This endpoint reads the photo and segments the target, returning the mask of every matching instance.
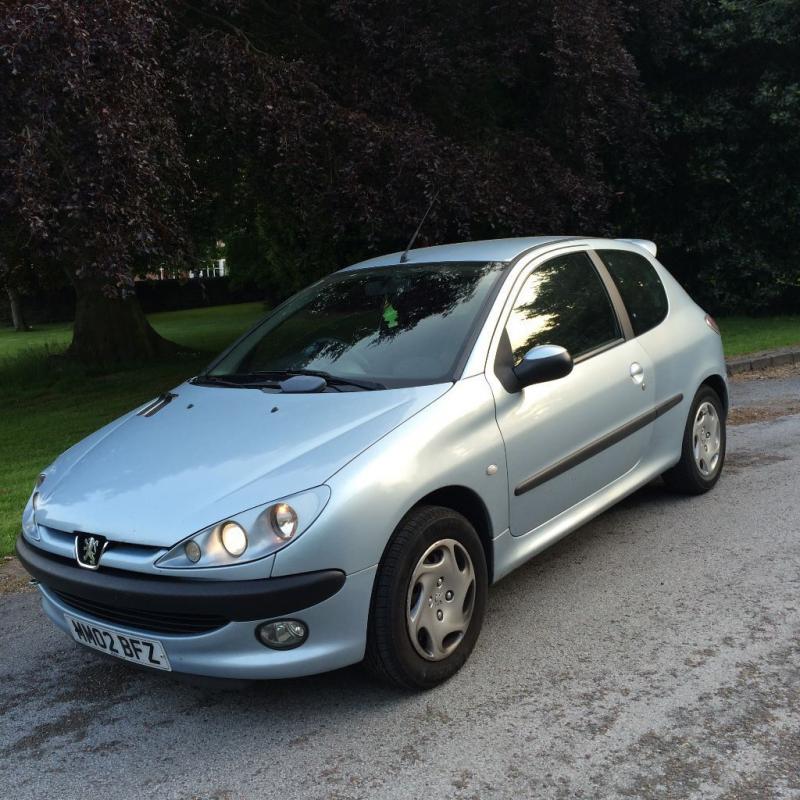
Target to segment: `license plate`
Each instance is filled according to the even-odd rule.
[[[158,641],[120,633],[102,626],[82,621],[64,613],[64,615],[73,638],[79,643],[116,657],[152,668],[171,671],[171,667],[162,644]]]

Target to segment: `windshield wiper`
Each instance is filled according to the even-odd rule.
[[[322,378],[329,384],[333,386],[351,386],[366,390],[379,390],[386,389],[385,385],[378,382],[365,380],[347,378],[336,376],[324,371],[301,369],[289,369],[285,370],[265,371],[254,372],[249,374],[261,376],[274,376],[289,377],[297,375],[304,375],[318,377]]]
[[[202,384],[224,386],[238,388],[252,388],[256,389],[271,388],[279,388],[279,384],[274,381],[261,381],[243,380],[245,381],[232,380],[219,376],[207,374],[202,374],[193,378],[190,382],[196,384]]]

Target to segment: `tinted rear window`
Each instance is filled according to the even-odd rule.
[[[629,314],[635,335],[640,335],[660,324],[665,319],[668,309],[668,302],[665,290],[654,268],[647,259],[631,251],[615,250],[600,250],[596,251],[607,267],[618,289]]]

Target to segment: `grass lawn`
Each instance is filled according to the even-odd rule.
[[[21,511],[31,491],[35,476],[62,451],[107,422],[196,373],[208,360],[265,314],[262,304],[252,303],[149,315],[153,325],[162,335],[197,352],[178,357],[167,363],[136,366],[108,375],[91,375],[47,356],[64,350],[71,337],[70,325],[46,325],[23,334],[0,328],[0,556],[11,552],[19,528]],[[780,317],[761,319],[734,317],[720,319],[727,356],[800,342],[800,317]]]
[[[793,345],[800,345],[800,316],[783,316],[760,318],[737,316],[718,319],[722,332],[726,356],[730,357],[765,350]]]
[[[201,352],[179,357],[168,363],[140,366],[108,375],[88,376],[83,371],[63,365],[54,366],[47,354],[62,351],[71,339],[70,325],[50,325],[24,334],[0,328],[0,556],[10,553],[19,528],[21,511],[30,493],[36,475],[62,451],[107,422],[194,374],[216,354],[265,314],[261,303],[244,304],[149,315],[154,327],[167,338]]]
[[[195,349],[213,354],[219,351],[265,314],[264,306],[260,303],[245,303],[241,304],[150,314],[149,318],[156,330],[168,339]],[[7,360],[30,354],[37,355],[46,347],[55,353],[66,348],[71,338],[72,324],[63,323],[37,326],[35,330],[19,334],[8,328],[0,328],[0,376]]]

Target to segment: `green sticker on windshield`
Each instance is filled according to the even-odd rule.
[[[387,304],[384,309],[383,314],[383,318],[386,323],[388,328],[395,328],[398,324],[398,312],[391,304]]]

